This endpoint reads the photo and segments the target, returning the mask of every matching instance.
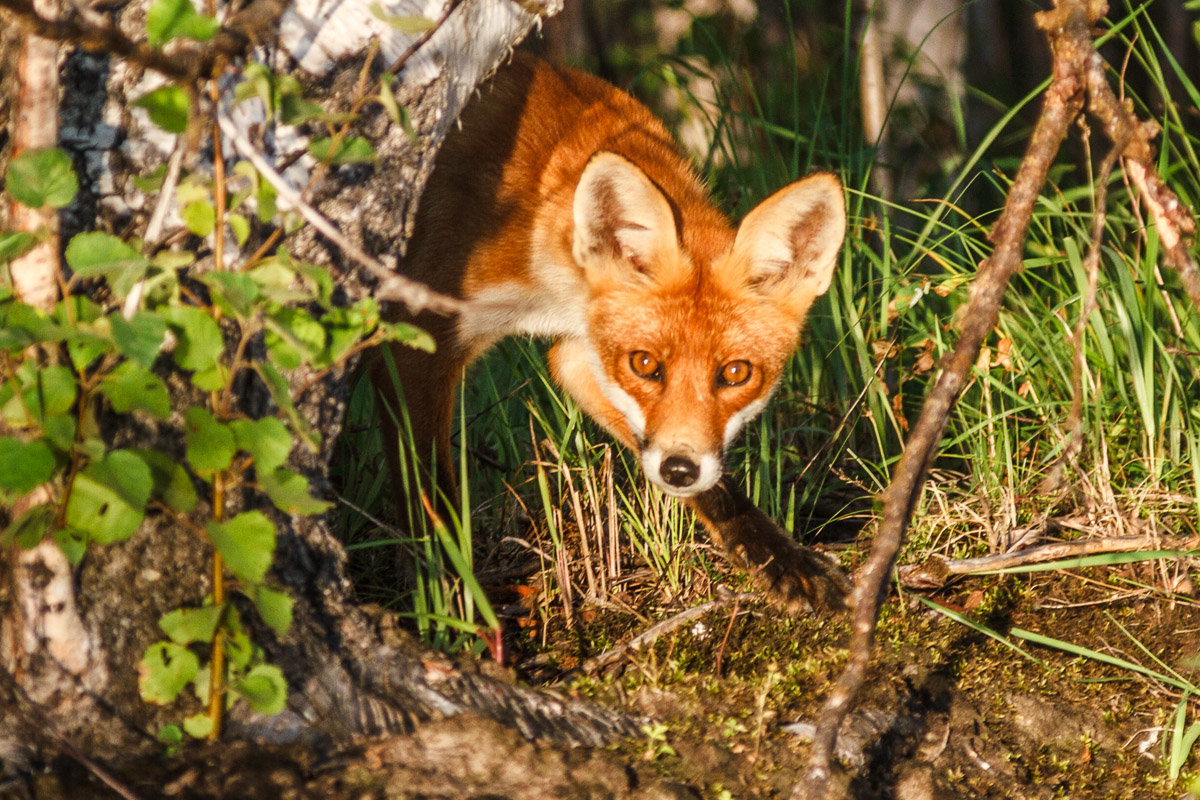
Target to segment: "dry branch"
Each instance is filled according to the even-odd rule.
[[[746,602],[760,596],[755,593],[743,593],[721,598],[690,608],[654,625],[631,640],[608,650],[586,661],[583,667],[584,673],[593,674],[618,661],[632,651],[652,643],[658,639],[683,627],[692,621],[708,613],[732,604]]]
[[[855,610],[848,664],[831,692],[819,718],[808,773],[792,796],[796,798],[824,798],[828,795],[836,734],[865,678],[879,611],[902,537],[921,496],[923,484],[942,437],[949,416],[985,338],[996,324],[1004,291],[1012,275],[1020,268],[1024,241],[1037,197],[1071,124],[1083,108],[1087,64],[1095,54],[1090,31],[1106,10],[1101,2],[1078,0],[1059,0],[1053,10],[1035,15],[1036,24],[1048,35],[1053,55],[1053,76],[1027,150],[991,237],[995,245],[994,253],[981,265],[963,316],[961,337],[927,398],[884,499],[883,517],[869,560],[861,572],[854,599]]]
[[[924,563],[900,567],[897,571],[900,584],[912,588],[930,589],[942,587],[951,576],[977,574],[1017,568],[1059,560],[1101,554],[1133,552],[1144,550],[1179,549],[1189,546],[1189,539],[1182,537],[1164,537],[1155,533],[1142,536],[1102,537],[1066,542],[1053,542],[1009,553],[1000,553],[982,557],[962,559],[947,559],[937,556]]]
[[[230,18],[209,42],[203,44],[174,42],[169,53],[143,42],[132,40],[111,23],[98,23],[75,13],[56,18],[40,13],[33,0],[0,0],[0,9],[7,9],[22,26],[32,33],[49,40],[71,44],[88,51],[114,55],[173,79],[188,82],[208,76],[219,60],[241,57],[256,43],[271,39],[276,24],[289,4],[284,0],[255,0]]]

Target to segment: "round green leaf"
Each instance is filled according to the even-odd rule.
[[[277,508],[290,514],[307,515],[318,514],[328,509],[332,505],[328,501],[320,500],[311,496],[308,480],[301,475],[285,469],[278,469],[269,473],[259,473],[258,483]]]
[[[19,232],[0,233],[0,263],[4,263],[20,256],[32,249],[37,241],[32,233],[17,231]]]
[[[262,586],[256,586],[253,595],[253,600],[264,622],[274,630],[278,636],[282,637],[286,634],[291,625],[293,617],[293,600],[286,592],[278,591]]]
[[[144,701],[162,705],[172,702],[196,675],[200,666],[198,657],[184,646],[169,642],[158,642],[151,645],[146,651],[138,666],[139,677],[138,682],[140,695]]]
[[[127,321],[123,315],[114,312],[109,318],[113,338],[120,352],[125,356],[145,368],[151,367],[164,343],[167,327],[165,321],[157,315],[149,312],[140,311]]]
[[[70,204],[78,190],[78,182],[69,156],[59,148],[25,150],[10,160],[5,186],[8,194],[15,200],[30,208],[40,208],[47,206],[54,208],[62,208]]]
[[[271,715],[280,713],[286,705],[287,693],[287,683],[279,667],[269,664],[258,664],[250,669],[242,680],[235,683],[231,688],[238,694],[246,698],[252,708],[259,713]]]
[[[214,19],[196,11],[190,0],[156,0],[147,12],[146,27],[148,42],[153,47],[159,47],[174,38],[189,38],[202,41],[210,40],[219,28],[219,23]]]
[[[87,277],[131,271],[140,276],[150,263],[142,254],[119,238],[105,232],[95,231],[78,234],[71,239],[65,250],[65,256],[68,264],[77,276]]]
[[[10,438],[0,438],[0,488],[19,495],[27,492],[47,481],[53,473],[55,463],[52,451],[44,441],[37,440],[26,443]]]
[[[29,549],[40,543],[53,524],[55,516],[55,510],[53,506],[43,503],[28,510],[12,522],[4,531],[0,539],[0,544],[6,547],[14,541],[23,548]]]
[[[230,571],[245,584],[257,584],[262,582],[272,561],[275,545],[275,525],[259,511],[249,511],[238,515],[225,523],[209,522],[207,526],[208,535]]]
[[[126,539],[134,533],[142,521],[153,484],[150,470],[146,463],[131,451],[114,450],[101,459],[91,463],[76,475],[66,509],[66,520],[69,525],[86,533],[90,539],[101,544],[108,544]]]
[[[165,452],[151,450],[136,450],[137,455],[145,461],[150,468],[154,486],[153,493],[171,508],[184,513],[190,512],[195,506],[198,500],[195,489],[185,468]]]
[[[165,85],[146,94],[136,100],[134,105],[145,109],[153,123],[169,133],[183,133],[187,127],[190,105],[190,97],[184,89],[175,85]],[[188,0],[183,0],[190,6]]]
[[[217,628],[225,611],[225,604],[220,605],[178,609],[164,614],[159,621],[159,626],[172,642],[182,645],[194,642],[210,642],[214,639]]]
[[[254,466],[261,474],[273,471],[284,463],[292,448],[293,441],[290,433],[282,421],[272,416],[257,420],[237,420],[229,423],[237,443],[237,448],[250,454],[254,459]]]
[[[157,313],[177,332],[178,340],[174,352],[175,361],[183,369],[191,371],[212,370],[223,351],[224,342],[218,323],[202,309],[190,306],[176,306],[162,309]]]
[[[183,727],[190,737],[201,739],[208,737],[212,731],[214,726],[213,719],[204,713],[200,713],[187,717],[183,721]]]
[[[120,413],[129,413],[134,410],[143,410],[158,419],[168,419],[171,411],[169,394],[162,380],[145,368],[131,361],[127,361],[120,364],[102,380],[100,390],[111,402],[114,410]]]
[[[185,431],[186,455],[189,462],[196,471],[203,474],[218,472],[229,467],[236,450],[234,434],[228,426],[215,420],[209,411],[202,407],[192,407],[187,410],[185,417],[186,426]]]
[[[32,423],[45,424],[49,419],[66,415],[74,404],[77,392],[75,376],[68,367],[60,364],[39,369],[32,359],[27,361],[18,369],[16,377],[20,385],[20,396],[11,396],[0,410],[5,419],[18,426],[25,427]]]

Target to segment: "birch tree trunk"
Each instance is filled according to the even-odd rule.
[[[245,14],[263,14],[270,24],[254,32],[255,56],[282,74],[294,74],[328,110],[345,110],[361,98],[360,73],[375,46],[374,74],[403,63],[394,87],[395,100],[408,111],[411,133],[392,123],[378,104],[361,111],[356,128],[373,143],[375,162],[311,173],[302,131],[278,126],[267,136],[264,116],[248,103],[221,110],[225,158],[256,159],[280,175],[345,238],[340,244],[309,225],[285,242],[293,255],[332,266],[343,301],[352,302],[388,282],[346,253],[354,250],[393,266],[409,233],[415,205],[441,140],[474,89],[532,27],[561,7],[558,0],[516,3],[504,0],[397,1],[378,8],[363,0],[300,0],[290,7],[250,5],[224,22],[228,30]],[[76,568],[51,541],[26,551],[11,542],[0,564],[0,783],[66,753],[99,776],[98,762],[117,765],[163,749],[155,734],[180,712],[145,703],[138,694],[138,665],[148,645],[162,637],[158,619],[169,610],[197,605],[212,592],[209,542],[167,514],[149,514],[131,539],[88,550]],[[464,715],[479,722],[460,729],[464,741],[511,732],[572,744],[600,744],[637,731],[634,722],[616,713],[512,686],[481,674],[460,671],[420,651],[407,636],[352,603],[343,550],[320,517],[290,516],[271,510],[277,531],[272,578],[294,598],[293,624],[282,638],[260,624],[250,633],[285,674],[290,691],[285,711],[269,717],[235,705],[223,738],[287,746],[318,742],[334,750],[371,734],[412,731],[420,722]],[[210,170],[212,149],[196,139],[196,124],[175,138],[153,128],[131,101],[163,81],[159,72],[192,63],[186,47],[164,62],[95,51],[95,44],[144,40],[143,6],[136,3],[114,12],[38,11],[15,0],[0,2],[8,52],[34,42],[33,31],[58,37],[60,93],[58,144],[72,155],[82,186],[76,202],[59,215],[64,243],[77,231],[97,229],[166,239],[182,229],[177,208],[164,206],[156,216],[156,198],[134,182],[162,167],[169,177],[182,161],[192,171]],[[287,377],[301,414],[319,435],[319,449],[294,448],[288,464],[322,487],[345,409],[347,363],[323,376],[300,369]],[[165,450],[183,458],[181,409],[196,401],[198,389],[168,374],[175,414],[164,423],[131,416],[102,421],[103,438],[114,446]],[[262,384],[247,380],[240,403],[250,408],[270,403]],[[429,19],[434,26],[404,35],[387,18]],[[0,109],[20,109],[22,87],[9,77]],[[230,498],[230,512],[246,509],[254,498]],[[202,494],[196,519],[203,519],[214,499]],[[1,530],[21,509],[0,509]],[[242,61],[228,57],[227,75],[242,69]]]

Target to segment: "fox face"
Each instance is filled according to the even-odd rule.
[[[746,424],[763,409],[796,345],[804,318],[813,300],[828,288],[845,227],[841,185],[831,174],[815,174],[780,190],[749,213],[736,232],[718,225],[688,229],[688,209],[676,206],[637,165],[619,154],[601,151],[588,161],[574,193],[572,254],[589,292],[586,336],[561,340],[551,358],[556,376],[590,414],[638,453],[647,477],[668,494],[686,498],[713,487],[722,476],[724,451]]]

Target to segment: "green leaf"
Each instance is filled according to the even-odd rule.
[[[208,535],[230,571],[245,584],[258,584],[262,582],[273,558],[276,531],[273,522],[259,511],[249,511],[238,515],[225,523],[209,522],[207,526]]]
[[[183,739],[183,734],[181,728],[177,725],[172,724],[161,727],[156,736],[157,740],[161,742],[167,746],[168,755],[173,754],[181,746]]]
[[[204,310],[190,306],[176,306],[161,309],[158,313],[175,331],[178,337],[178,341],[174,351],[174,360],[183,369],[193,371],[211,370],[223,352],[224,342],[218,323]]]
[[[55,449],[63,454],[69,453],[73,445],[76,431],[76,421],[72,415],[59,415],[45,419],[42,424],[42,434],[44,439]]]
[[[62,208],[70,204],[78,191],[78,183],[69,154],[58,148],[24,150],[9,161],[5,189],[14,200],[28,207],[38,209],[43,207]]]
[[[287,415],[291,428],[310,451],[317,452],[321,439],[319,432],[315,431],[306,418],[298,412],[290,396],[290,390],[286,380],[276,368],[268,362],[255,362],[252,367],[266,385],[273,401]]]
[[[67,350],[72,364],[78,372],[82,374],[102,356],[112,350],[112,344],[106,340],[90,334],[81,325],[76,335],[67,341]]]
[[[212,718],[205,713],[198,713],[187,717],[183,721],[183,727],[189,736],[199,739],[206,738],[210,735],[213,729],[214,725]]]
[[[226,218],[226,222],[233,234],[235,240],[240,247],[245,245],[248,240],[250,233],[250,224],[248,219],[244,216],[235,212],[230,212]]]
[[[20,395],[12,397],[2,408],[3,416],[15,425],[26,426],[30,421],[43,425],[48,418],[64,415],[71,410],[77,395],[76,378],[69,368],[63,365],[53,365],[39,370],[33,360],[28,360],[18,369],[17,378],[20,383]],[[32,420],[28,419],[27,413],[32,416]]]
[[[279,100],[279,114],[281,122],[287,125],[299,125],[312,120],[321,118],[325,116],[325,112],[322,106],[304,97],[297,92],[293,93],[280,93]]]
[[[257,98],[261,101],[269,119],[273,117],[275,112],[274,103],[274,94],[275,76],[268,66],[259,62],[251,62],[242,69],[242,79],[234,88],[235,103],[240,103],[251,98]]]
[[[12,260],[31,250],[37,244],[37,239],[33,234],[26,232],[11,232],[7,233],[0,233],[0,263],[4,263]]]
[[[53,524],[55,517],[55,508],[48,504],[42,504],[30,508],[10,523],[0,538],[0,543],[7,547],[14,541],[23,548],[28,549],[33,547],[40,543]]]
[[[201,277],[202,282],[210,288],[214,303],[227,315],[245,319],[251,316],[254,310],[254,305],[259,295],[258,284],[246,274],[221,270],[210,272]]]
[[[132,451],[114,450],[101,459],[91,463],[76,475],[67,504],[66,519],[68,524],[86,533],[90,539],[104,545],[126,539],[134,533],[142,521],[154,482],[147,464]]]
[[[236,420],[229,423],[235,437],[238,449],[249,453],[254,459],[254,466],[259,473],[271,472],[283,464],[290,452],[293,444],[291,435],[287,428],[278,418],[267,417],[259,420]]]
[[[240,619],[236,614],[236,608],[231,608],[230,627],[225,638],[227,659],[232,671],[244,670],[255,656],[255,645],[241,627]]]
[[[309,515],[321,513],[330,507],[332,503],[312,497],[308,480],[301,475],[286,469],[278,469],[273,472],[259,474],[258,483],[277,508],[290,514]]]
[[[431,19],[419,16],[402,16],[388,13],[379,2],[372,2],[368,7],[373,16],[384,22],[397,31],[412,36],[417,36],[430,30],[435,24]]]
[[[196,675],[200,666],[198,657],[184,646],[169,642],[160,641],[148,646],[138,666],[138,683],[140,696],[146,702],[164,705],[173,702],[178,695]]]
[[[215,230],[215,208],[209,200],[199,200],[188,204],[181,210],[181,216],[187,229],[192,233],[201,237],[207,236]]]
[[[231,685],[232,690],[247,699],[251,708],[260,713],[269,715],[278,714],[285,708],[287,696],[287,683],[279,667],[269,664],[258,664],[251,668],[242,680]]]
[[[256,214],[261,222],[268,223],[274,218],[277,212],[277,190],[269,181],[259,180],[255,192]]]
[[[153,482],[153,493],[171,508],[184,513],[190,512],[196,505],[198,498],[186,469],[168,454],[157,450],[135,450],[136,454],[145,461],[150,469]]]
[[[96,231],[77,234],[68,244],[65,250],[65,256],[68,264],[76,276],[87,277],[130,271],[140,276],[149,265],[149,261],[139,252],[122,240],[108,233]]]
[[[159,620],[159,626],[172,642],[182,645],[197,642],[212,642],[227,606],[223,604],[196,608],[181,608],[164,614]]]
[[[308,147],[309,153],[319,161],[334,164],[367,163],[375,161],[375,152],[369,141],[359,136],[349,136],[340,141],[335,148],[334,137],[324,137],[311,141]]]
[[[436,351],[436,344],[432,337],[426,332],[419,328],[407,323],[394,323],[380,322],[380,329],[385,335],[385,340],[399,342],[413,348],[431,353]]]
[[[226,425],[216,421],[208,410],[202,407],[192,407],[187,410],[185,417],[185,439],[187,460],[198,473],[210,474],[229,468],[236,450],[235,438],[232,430]]]
[[[36,440],[26,443],[10,438],[0,438],[0,488],[18,495],[24,494],[49,480],[54,471],[55,461],[52,451],[44,441]]]
[[[110,401],[114,410],[119,413],[129,413],[135,410],[141,410],[158,419],[169,419],[171,410],[169,393],[162,380],[145,368],[131,361],[126,361],[117,366],[114,370],[104,377],[99,389]]]
[[[155,0],[148,11],[146,19],[146,28],[148,43],[153,47],[159,47],[174,38],[188,38],[201,41],[208,41],[219,29],[219,24],[215,19],[198,13],[189,0]]]
[[[265,338],[269,359],[282,369],[295,369],[302,363],[313,361],[324,349],[326,338],[326,329],[305,310],[292,307],[283,307],[264,319],[267,330]]]
[[[88,536],[86,532],[72,527],[68,527],[56,531],[52,534],[52,538],[71,564],[75,566],[81,563],[86,550]]]
[[[294,600],[285,592],[271,589],[261,585],[254,587],[253,600],[264,622],[275,631],[276,635],[283,637],[292,625]]]
[[[109,315],[110,326],[114,340],[119,351],[130,360],[147,369],[152,366],[165,341],[167,323],[159,316],[150,312],[140,311],[127,321],[121,314],[115,312]]]
[[[134,105],[145,109],[151,121],[160,128],[170,133],[180,134],[187,130],[190,107],[190,96],[184,89],[176,85],[170,84],[158,88],[142,96],[135,101]],[[189,0],[180,1],[190,8]]]

